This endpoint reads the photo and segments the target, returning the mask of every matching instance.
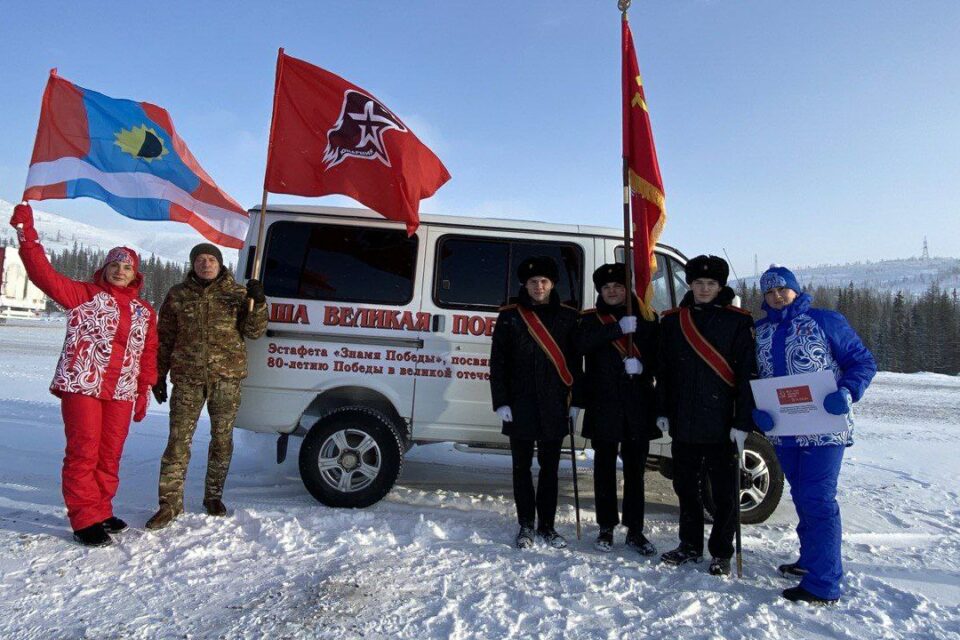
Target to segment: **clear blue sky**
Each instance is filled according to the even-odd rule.
[[[378,95],[441,157],[454,178],[420,208],[426,212],[621,225],[619,16],[615,0],[519,1],[168,2],[164,3],[0,2],[0,198],[15,202],[22,191],[47,72],[52,66],[76,84],[117,97],[150,101],[169,109],[182,137],[215,180],[245,206],[260,203],[277,47],[334,72]],[[727,250],[741,275],[752,273],[755,252],[762,266],[773,261],[795,266],[918,255],[925,234],[935,255],[960,257],[960,1],[811,1],[805,2],[660,0],[635,3],[630,12],[665,184],[669,219],[663,240],[691,254]],[[121,228],[134,224],[93,200],[44,201],[42,209]],[[348,205],[347,199],[327,197],[313,202]],[[271,203],[297,200],[275,194]]]

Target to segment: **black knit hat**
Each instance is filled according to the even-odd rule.
[[[599,291],[606,283],[615,282],[625,286],[626,271],[624,263],[612,263],[610,264],[604,264],[594,271],[592,278],[596,289]]]
[[[722,286],[726,286],[729,273],[729,267],[726,261],[719,257],[711,255],[699,255],[688,261],[685,268],[685,279],[687,284],[691,284],[695,280],[699,278],[706,278],[716,280]]]
[[[223,257],[219,248],[210,243],[200,243],[193,247],[190,252],[190,262],[191,268],[199,255],[205,254],[207,255],[211,255],[216,258],[221,267],[223,266]]]
[[[526,283],[529,278],[538,276],[545,277],[551,280],[555,285],[558,280],[559,274],[557,264],[550,256],[535,256],[526,259],[520,265],[517,270],[517,275],[521,283]]]

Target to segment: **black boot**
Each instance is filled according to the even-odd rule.
[[[731,570],[731,561],[727,558],[718,558],[714,557],[711,561],[708,571],[710,575],[723,576],[729,575]]]
[[[633,529],[629,529],[626,539],[626,545],[643,556],[651,556],[656,554],[656,548],[644,535],[644,534]]]
[[[601,527],[594,545],[597,550],[606,553],[612,551],[614,529],[607,527]]]
[[[521,526],[515,540],[516,547],[520,549],[525,549],[533,547],[534,543],[534,531],[533,527],[525,526]]]
[[[699,563],[702,559],[702,552],[695,549],[692,545],[681,543],[676,549],[666,552],[661,555],[661,560],[665,563],[673,565],[680,565],[690,563]]]
[[[798,561],[793,563],[783,564],[778,566],[778,571],[783,577],[791,579],[801,578],[807,574],[807,570],[799,566]]]
[[[544,528],[538,529],[537,534],[541,537],[552,547],[558,549],[566,548],[568,544],[566,539],[558,533],[556,532],[554,528],[550,527],[551,528]]]
[[[114,534],[119,533],[127,529],[128,527],[127,523],[121,519],[114,516],[112,516],[101,523],[105,531],[109,534]]]
[[[73,532],[74,540],[84,546],[95,547],[100,547],[112,544],[113,540],[107,533],[100,522],[90,526]]]
[[[799,586],[795,587],[782,590],[782,597],[793,602],[805,602],[818,605],[827,605],[836,603],[838,599],[830,599],[822,598],[811,593]]]
[[[208,515],[220,517],[227,515],[227,510],[221,499],[206,499],[202,502],[208,514]]]

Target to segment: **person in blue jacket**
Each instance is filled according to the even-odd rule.
[[[759,376],[766,378],[831,370],[836,378],[838,390],[827,395],[823,401],[824,409],[831,414],[847,416],[846,429],[835,433],[792,436],[769,436],[789,485],[798,516],[797,531],[800,543],[800,556],[797,561],[779,566],[780,573],[788,578],[800,578],[800,584],[781,593],[788,600],[822,604],[835,602],[841,595],[842,566],[841,559],[841,518],[836,496],[838,477],[845,448],[852,445],[853,423],[850,412],[851,405],[862,397],[876,372],[875,359],[842,314],[829,310],[813,308],[811,296],[803,291],[793,273],[785,267],[772,265],[760,278],[760,287],[764,294],[762,307],[767,316],[756,322],[756,350]],[[765,433],[774,428],[774,418],[770,413],[754,408],[754,422]]]

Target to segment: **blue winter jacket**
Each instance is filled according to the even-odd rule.
[[[756,350],[759,377],[765,378],[814,372],[829,369],[833,371],[839,388],[847,388],[854,402],[860,399],[877,371],[875,359],[842,314],[832,311],[812,307],[812,299],[808,293],[800,293],[792,304],[780,310],[773,309],[763,302],[762,307],[767,316],[756,322]],[[853,445],[853,418],[847,414],[848,429],[838,433],[801,436],[768,436],[773,444],[783,446]]]

